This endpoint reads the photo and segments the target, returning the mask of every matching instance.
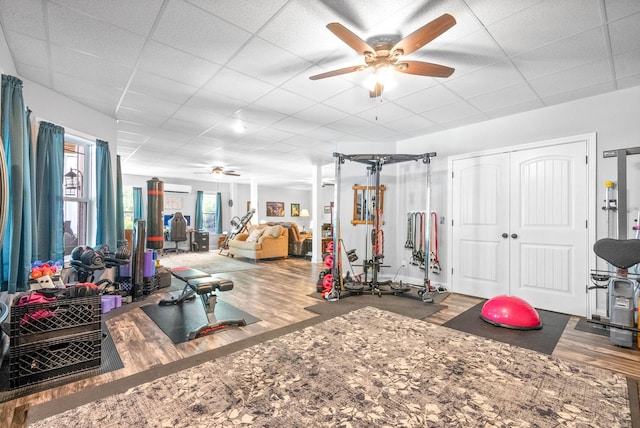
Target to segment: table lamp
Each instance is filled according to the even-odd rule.
[[[310,217],[310,213],[308,209],[302,209],[300,213],[300,217]],[[305,230],[305,226],[304,221],[302,227],[303,225],[302,233],[306,233]]]

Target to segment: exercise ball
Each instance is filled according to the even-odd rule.
[[[542,329],[542,324],[538,312],[529,303],[522,299],[514,296],[501,295],[489,299],[482,307],[480,316],[482,320],[494,325],[507,328],[523,330],[527,330]]]

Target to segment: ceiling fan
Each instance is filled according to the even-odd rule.
[[[341,24],[337,23],[328,23],[327,28],[358,53],[364,56],[365,64],[343,68],[311,76],[310,80],[316,80],[364,70],[370,68],[374,68],[374,74],[381,74],[390,69],[407,74],[436,77],[448,77],[454,72],[454,68],[442,65],[420,61],[406,60],[403,57],[417,50],[442,34],[456,24],[455,18],[449,14],[444,14],[423,26],[398,42],[394,44],[389,37],[382,37],[378,40],[373,39],[373,47]],[[374,86],[370,91],[370,97],[374,98],[381,95],[384,87],[381,79],[377,79]]]
[[[225,175],[234,176],[239,176],[241,175],[237,172],[233,170],[228,170],[218,166],[216,166],[211,170],[211,174]]]

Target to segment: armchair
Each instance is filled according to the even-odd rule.
[[[292,223],[289,233],[289,240],[288,247],[289,255],[298,256],[305,256],[309,250],[305,244],[305,240],[313,238],[311,233],[301,234],[297,224]]]
[[[181,251],[178,247],[179,242],[183,242],[187,240],[186,224],[186,220],[181,212],[176,212],[169,222],[169,241],[175,242],[175,248],[171,248],[163,249],[165,253],[173,252],[177,253]]]

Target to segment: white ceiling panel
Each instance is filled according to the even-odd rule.
[[[159,22],[155,32],[153,38],[168,45],[219,64],[225,64],[236,52],[237,48],[248,40],[252,34],[222,19],[212,15],[193,5],[182,0],[177,0],[169,3]]]
[[[228,68],[224,68],[209,82],[204,87],[204,89],[231,97],[250,104],[276,88],[275,86],[245,74],[237,72]]]
[[[617,90],[640,85],[640,2],[636,0],[450,0],[446,1],[330,0],[139,0],[0,0],[0,22],[18,77],[24,79],[26,96],[32,81],[116,119],[120,155],[125,156],[124,173],[189,178],[194,164],[242,166],[242,176],[223,179],[247,183],[253,180],[284,187],[297,182],[309,167],[298,160],[328,164],[331,174],[332,153],[339,146],[346,152],[373,147],[384,147],[396,141]],[[336,21],[364,40],[399,39],[448,12],[457,20],[453,27],[408,55],[407,59],[445,65],[456,69],[448,79],[395,73],[396,88],[386,87],[382,95],[372,98],[362,84],[374,67],[311,81],[310,76],[365,64],[364,57],[325,27]],[[278,168],[263,168],[271,152],[279,153]],[[198,174],[193,179],[212,181],[211,174]],[[148,140],[158,140],[155,148]]]
[[[48,1],[48,14],[49,20],[48,24],[51,42],[56,45],[60,45],[127,65],[131,66],[135,64],[144,43],[144,37],[123,29],[63,7]]]
[[[129,0],[112,0],[108,1],[94,0],[55,0],[60,4],[93,17],[141,35],[146,35],[151,29],[155,19],[161,9],[164,0],[137,0],[133,2]]]

